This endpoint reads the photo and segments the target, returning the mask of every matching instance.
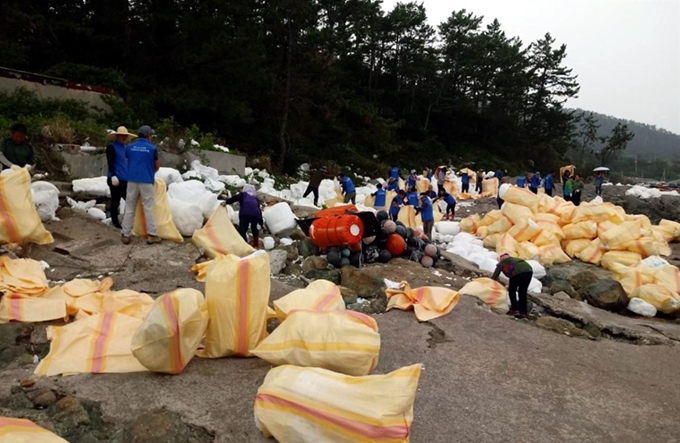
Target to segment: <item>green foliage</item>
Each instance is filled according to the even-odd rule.
[[[612,159],[621,152],[625,151],[626,148],[629,141],[633,139],[635,135],[628,131],[627,125],[619,123],[618,122],[612,131],[611,135],[607,138],[605,146],[597,153],[597,157],[601,160],[601,165],[604,166]]]

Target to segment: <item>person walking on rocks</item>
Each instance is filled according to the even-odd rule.
[[[539,172],[535,172],[529,179],[529,187],[530,191],[536,194],[538,193],[538,189],[540,185],[541,181],[541,177]]]
[[[595,192],[597,196],[602,196],[602,188],[604,181],[604,176],[603,172],[598,172],[595,177]]]
[[[253,238],[252,244],[255,248],[259,248],[259,235],[258,224],[264,226],[263,218],[259,200],[254,185],[247,184],[242,187],[242,192],[226,200],[225,204],[232,204],[237,202],[240,204],[239,213],[239,233],[246,242],[248,242],[247,232],[250,227]]]
[[[481,169],[476,172],[476,185],[475,189],[478,195],[482,193],[483,191],[482,183],[484,179],[484,173]]]
[[[544,182],[544,186],[545,192],[548,196],[552,196],[554,187],[553,174],[554,171],[550,171],[546,176]]]
[[[419,210],[421,215],[421,219],[423,223],[423,230],[428,239],[431,239],[432,231],[434,224],[434,219],[433,204],[431,199],[425,193],[421,193],[419,199],[420,197],[420,205]]]
[[[138,131],[138,140],[126,147],[127,168],[127,187],[125,213],[122,225],[122,241],[125,245],[130,243],[136,210],[139,199],[141,198],[144,216],[146,222],[147,244],[161,243],[161,239],[158,235],[154,212],[154,186],[155,174],[160,168],[157,147],[150,142],[155,131],[145,124]]]
[[[442,188],[439,191],[439,195],[435,201],[442,200],[446,203],[446,212],[443,219],[453,221],[455,218],[455,212],[456,200],[452,195]]]
[[[579,175],[575,175],[573,183],[573,188],[572,201],[574,205],[579,206],[581,201],[581,197],[583,188],[584,188],[584,184]]]
[[[320,183],[324,179],[329,179],[333,176],[328,174],[326,166],[322,166],[317,170],[315,170],[312,174],[306,190],[304,194],[303,193],[303,198],[306,198],[310,193],[314,193],[314,206],[318,206],[319,190]]]
[[[339,176],[341,186],[344,197],[344,204],[348,204],[351,200],[352,204],[356,204],[356,194],[355,187],[351,179],[344,174],[345,173],[340,173]]]
[[[519,319],[526,319],[528,315],[527,298],[527,292],[533,276],[533,269],[530,264],[523,260],[518,258],[512,257],[507,252],[500,255],[498,263],[493,274],[492,279],[498,281],[501,272],[509,279],[508,290],[511,306],[507,314]]]
[[[107,171],[107,184],[109,187],[111,196],[110,209],[112,225],[118,229],[122,228],[119,219],[120,201],[125,198],[127,193],[127,169],[126,144],[129,138],[135,136],[128,132],[127,127],[121,126],[109,136],[114,136],[114,141],[106,147]]]
[[[390,204],[389,213],[390,219],[396,222],[398,218],[400,210],[404,203],[405,197],[406,199],[406,194],[404,190],[399,190],[398,194],[393,198]]]

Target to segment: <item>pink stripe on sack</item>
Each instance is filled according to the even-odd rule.
[[[370,316],[358,312],[349,310],[343,311],[335,311],[344,314],[342,315],[347,315],[356,319],[360,321],[370,327],[370,328],[375,330],[376,326],[374,322],[371,321],[373,320]]]
[[[249,335],[248,320],[248,310],[250,286],[249,283],[249,266],[250,264],[248,260],[241,260],[239,263],[239,279],[239,296],[238,319],[238,325],[237,350],[236,354],[244,356],[248,354]]]
[[[103,370],[106,347],[113,322],[114,313],[110,312],[104,313],[100,329],[96,338],[92,359],[92,366],[91,373],[99,373]]]
[[[422,300],[424,296],[425,290],[426,289],[425,287],[421,287],[416,290],[416,294],[415,301],[418,303],[422,303]]]
[[[10,294],[10,320],[22,320],[21,309],[21,303],[22,297],[18,294]]]
[[[173,373],[179,374],[183,371],[184,365],[181,354],[180,345],[180,336],[178,318],[172,301],[172,297],[168,293],[163,300],[163,305],[167,315],[168,320],[170,324],[171,334],[172,332],[170,347]]]
[[[316,310],[320,311],[324,311],[329,304],[336,298],[339,292],[339,289],[336,285],[332,290],[327,293],[321,301],[317,304],[316,309]]]
[[[308,406],[277,397],[265,394],[258,394],[256,400],[261,402],[292,409],[303,414],[316,418],[337,426],[344,430],[372,439],[396,439],[409,437],[409,426],[405,425],[391,426],[377,426],[359,422],[318,410]]]

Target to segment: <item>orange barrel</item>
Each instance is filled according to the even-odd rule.
[[[346,214],[337,216],[323,217],[318,219],[313,222],[309,230],[309,236],[312,242],[318,247],[343,246],[352,245],[360,242],[363,236],[364,228],[361,219],[355,215]]]
[[[338,215],[343,215],[349,211],[354,212],[358,212],[358,208],[354,205],[349,204],[320,210],[315,215],[315,217],[319,218]]]

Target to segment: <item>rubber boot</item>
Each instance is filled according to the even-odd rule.
[[[255,249],[259,249],[259,236],[254,236],[252,240],[252,245]]]

